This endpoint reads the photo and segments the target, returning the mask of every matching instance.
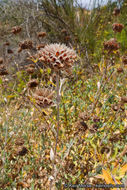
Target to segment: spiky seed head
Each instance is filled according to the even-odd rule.
[[[124,25],[122,24],[116,23],[115,22],[112,26],[113,31],[116,32],[121,32],[124,27]]]
[[[41,88],[43,89],[37,89],[34,95],[35,101],[36,99],[36,104],[41,107],[45,108],[50,106],[53,102],[52,100],[53,98],[54,92],[46,88]]]
[[[59,44],[55,43],[54,44],[46,45],[43,49],[39,51],[38,56],[39,56],[39,60],[46,63],[47,64],[49,64],[51,68],[59,70],[64,70],[68,68],[72,67],[73,64],[76,59],[77,55],[76,57],[76,52],[72,49],[63,44]]]

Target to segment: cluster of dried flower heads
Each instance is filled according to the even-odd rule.
[[[50,67],[57,70],[62,69],[60,70],[65,70],[71,67],[74,62],[76,58],[76,54],[74,50],[70,48],[63,44],[59,44],[55,43],[55,44],[46,45],[43,49],[40,50],[38,56],[39,56],[39,60],[45,63],[50,65]]]
[[[112,26],[113,31],[116,32],[121,32],[124,27],[124,25],[122,24],[116,23],[115,22]]]
[[[34,95],[35,101],[36,99],[36,104],[41,107],[44,108],[46,108],[52,105],[53,103],[52,99],[53,99],[54,92],[53,91],[46,88],[41,88],[43,89],[37,89]]]

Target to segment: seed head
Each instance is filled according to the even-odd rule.
[[[9,74],[7,70],[4,65],[1,65],[0,68],[0,73],[1,77],[3,75],[8,75]]]
[[[38,106],[45,108],[51,105],[53,102],[52,100],[54,92],[46,88],[44,88],[36,90],[35,95],[34,93],[34,97]]]
[[[120,9],[119,8],[115,8],[113,12],[114,17],[115,16],[118,16],[120,13]]]
[[[103,46],[104,44],[104,49],[107,50],[109,50],[109,52],[114,51],[119,49],[119,45],[116,40],[115,38],[112,38],[106,42],[104,42]]]
[[[30,40],[25,40],[25,41],[20,43],[19,46],[21,49],[29,49],[33,48],[33,42]]]
[[[122,24],[116,23],[115,22],[112,26],[113,31],[116,32],[121,32],[124,27],[124,25]]]
[[[76,54],[74,50],[70,48],[63,44],[56,44],[58,43],[54,44],[46,45],[41,51],[40,49],[38,56],[39,54],[39,60],[46,63],[47,64],[49,64],[51,68],[59,70],[59,69],[64,70],[68,68],[72,67],[72,65],[74,62],[76,58]]]
[[[17,34],[21,32],[22,28],[20,26],[16,26],[12,28],[12,32],[13,34]]]
[[[28,86],[29,88],[33,88],[37,86],[38,86],[38,81],[36,79],[32,79],[34,80],[29,81]]]

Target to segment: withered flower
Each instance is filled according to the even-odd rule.
[[[103,46],[104,44],[104,49],[110,51],[108,52],[114,51],[119,49],[119,44],[118,44],[116,39],[114,38],[112,38],[106,42],[104,42]]]
[[[123,55],[125,56],[122,56],[122,61],[126,66],[127,62],[127,55]]]
[[[32,79],[34,80],[29,81],[28,86],[29,88],[33,88],[38,86],[38,81],[36,79]]]
[[[59,44],[55,43],[53,44],[47,45],[41,50],[39,52],[38,57],[39,55],[39,60],[45,63],[50,65],[51,68],[58,70],[61,69],[59,70],[64,70],[69,68],[72,67],[73,64],[76,58],[76,54],[74,50],[70,48],[63,44]]]
[[[9,46],[10,44],[7,40],[4,44],[5,46]]]
[[[121,32],[124,27],[124,25],[122,24],[116,23],[115,22],[112,26],[113,31],[116,32]]]
[[[8,75],[9,74],[7,70],[4,65],[1,65],[0,68],[0,73],[1,77],[3,75]]]
[[[19,46],[21,49],[29,49],[33,48],[33,42],[30,40],[25,40],[25,41],[20,43]]]
[[[37,89],[34,95],[35,101],[36,99],[36,104],[41,107],[45,108],[52,105],[53,101],[52,101],[54,93],[54,92],[46,88],[41,88],[43,89]]]
[[[118,69],[117,67],[117,72],[120,73],[122,73],[124,71],[123,68],[119,67]]]
[[[11,32],[14,34],[17,34],[21,32],[22,28],[20,26],[17,26],[13,27]]]
[[[17,153],[16,151],[17,156],[23,156],[28,153],[28,149],[27,148],[23,146],[22,148],[22,146],[18,148]]]
[[[4,58],[0,57],[0,64],[3,64],[3,59]]]
[[[7,52],[9,54],[13,54],[13,51],[10,49],[8,49]]]
[[[118,8],[114,8],[113,15],[116,16],[120,14],[120,9]]]
[[[38,38],[43,38],[47,35],[46,32],[40,32],[37,34]]]

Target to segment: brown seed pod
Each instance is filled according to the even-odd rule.
[[[8,49],[7,52],[9,54],[13,54],[13,51],[10,49]]]
[[[121,96],[121,100],[123,103],[127,103],[127,96],[123,96],[122,98]]]
[[[118,16],[120,13],[120,9],[118,8],[114,8],[113,14],[114,16]]]
[[[119,68],[118,67],[117,72],[120,73],[124,72],[123,68]]]
[[[122,61],[126,66],[127,62],[127,55],[123,55],[125,56],[122,56]]]
[[[47,35],[46,32],[39,32],[37,35],[38,38],[43,38]]]
[[[3,64],[3,59],[4,58],[0,57],[0,64]]]
[[[25,41],[20,43],[19,46],[21,49],[32,49],[33,47],[33,42],[30,40],[25,40]]]
[[[29,88],[33,88],[38,86],[38,81],[36,79],[32,79],[34,80],[29,81],[28,86]]]
[[[21,32],[22,28],[20,26],[17,26],[13,27],[11,32],[14,34],[17,34]]]
[[[119,49],[119,44],[118,44],[116,39],[114,38],[112,38],[106,42],[103,43],[104,47],[104,49],[110,51],[108,52],[114,51]]]
[[[121,32],[124,27],[124,25],[122,24],[116,23],[115,22],[112,26],[113,31],[116,32]]]

